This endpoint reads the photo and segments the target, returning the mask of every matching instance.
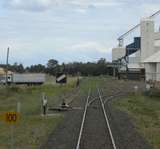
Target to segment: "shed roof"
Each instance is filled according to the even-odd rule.
[[[160,63],[160,51],[157,52],[144,60],[144,63]]]

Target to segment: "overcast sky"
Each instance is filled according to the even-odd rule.
[[[94,61],[102,57],[111,60],[111,49],[118,44],[117,37],[138,23],[139,23],[141,18],[148,16],[160,9],[160,4],[159,0],[139,0],[135,1],[131,0],[0,0],[0,63],[5,63],[6,50],[9,45],[10,49],[10,63],[18,62],[26,65],[42,63],[42,64],[46,64],[48,59],[52,58],[56,59],[60,62],[83,61]]]

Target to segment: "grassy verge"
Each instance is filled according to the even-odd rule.
[[[42,93],[45,92],[48,98],[48,105],[53,106],[60,102],[60,97],[62,93],[63,94],[73,90],[75,86],[75,82],[74,79],[70,79],[69,83],[66,85],[61,86],[59,85],[54,85],[51,83],[46,84],[41,86],[34,86],[30,87],[24,86],[19,87],[15,86],[9,87],[8,88],[2,87],[0,90],[0,113],[12,111],[16,111],[17,103],[18,102],[22,103],[21,104],[21,119],[19,123],[14,127],[14,148],[34,149],[38,148],[47,138],[47,137],[55,128],[63,118],[63,115],[61,114],[56,115],[48,117],[42,117],[41,114],[41,107]],[[0,148],[5,149],[10,148],[10,126],[9,126],[2,121],[0,121]]]
[[[160,149],[160,101],[159,97],[151,97],[145,96],[141,94],[137,94],[139,95],[130,95],[127,97],[120,100],[117,100],[113,102],[114,105],[120,109],[128,113],[133,119],[133,121],[139,132],[152,144],[154,149]]]
[[[22,86],[20,87],[14,86],[7,88],[3,88],[5,87],[0,88],[0,113],[11,111],[16,111],[17,102],[21,102],[21,119],[19,123],[15,126],[14,131],[14,144],[15,148],[34,149],[38,148],[41,144],[45,142],[50,132],[53,132],[56,127],[63,119],[63,115],[55,115],[51,117],[45,117],[45,118],[40,115],[42,110],[41,107],[42,93],[45,92],[48,98],[48,102],[49,106],[53,106],[59,104],[63,98],[62,94],[63,95],[71,91],[75,88],[76,82],[77,77],[69,77],[67,85],[61,85],[55,84],[55,78],[51,77],[48,77],[46,83],[41,86],[30,86],[32,87]],[[106,84],[111,78],[107,76],[101,76],[97,77],[86,77],[80,80],[80,84],[79,88],[80,94],[86,96],[90,87],[93,91],[99,86],[105,86]],[[5,149],[10,148],[10,127],[4,123],[5,122],[0,121],[0,149]]]

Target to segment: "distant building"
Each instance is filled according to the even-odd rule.
[[[123,48],[122,47],[114,48],[112,51],[112,61],[120,61],[121,63],[121,65],[119,71],[126,71],[130,70],[137,71],[145,70],[145,77],[146,81],[160,81],[160,32],[155,32],[155,25],[153,20],[148,18],[141,20],[140,30],[141,36],[142,37],[136,37],[134,38],[134,42],[130,44]]]

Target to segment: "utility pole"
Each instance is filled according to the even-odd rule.
[[[6,85],[8,85],[8,67],[9,55],[9,47],[7,48],[7,52],[6,65]]]

